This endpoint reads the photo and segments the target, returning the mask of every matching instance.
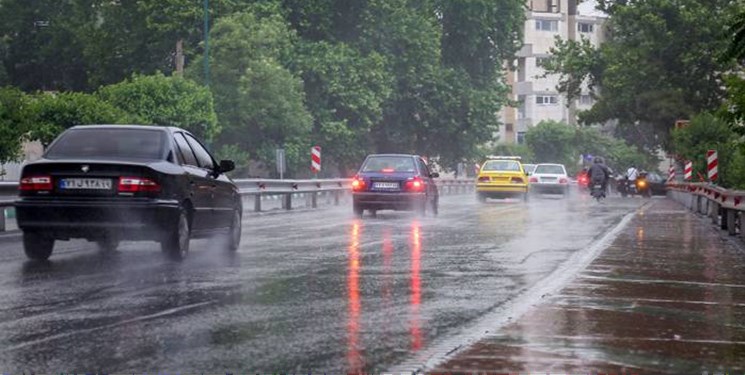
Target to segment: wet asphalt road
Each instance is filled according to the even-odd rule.
[[[49,263],[26,262],[19,240],[0,242],[0,372],[126,372],[133,373],[234,372],[318,372],[382,371],[416,354],[509,300],[519,299],[522,292],[549,274],[575,252],[586,248],[620,221],[623,216],[643,205],[644,199],[610,199],[599,204],[575,193],[569,200],[538,196],[528,203],[491,201],[479,205],[472,195],[442,197],[439,217],[418,218],[411,213],[383,211],[374,218],[355,219],[347,206],[291,213],[248,215],[244,218],[243,244],[235,255],[219,251],[211,241],[193,241],[190,257],[179,263],[162,256],[156,243],[124,243],[115,254],[103,254],[86,242],[59,242]]]

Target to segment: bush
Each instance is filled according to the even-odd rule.
[[[0,88],[0,163],[16,160],[20,155],[23,138],[28,129],[28,123],[30,100],[27,95],[17,89],[9,87]]]
[[[33,96],[29,109],[29,129],[28,138],[32,140],[38,140],[47,146],[59,134],[66,129],[77,125],[92,124],[118,124],[127,122],[128,118],[126,113],[92,95],[83,93],[70,92],[68,93],[40,93]]]
[[[135,75],[131,78],[122,82],[101,88],[97,93],[99,97],[114,106],[130,114],[133,121],[137,123],[179,127],[188,130],[203,139],[212,140],[220,131],[215,113],[212,95],[209,89],[185,78],[176,76],[168,77],[160,73],[152,75]]]

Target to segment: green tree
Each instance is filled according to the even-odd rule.
[[[210,87],[215,99],[215,107],[224,131],[218,141],[224,145],[236,145],[250,154],[252,159],[260,161],[273,166],[274,150],[280,146],[286,150],[288,166],[291,171],[306,170],[312,119],[305,107],[302,80],[293,74],[285,65],[292,53],[295,35],[284,19],[277,3],[255,5],[245,11],[220,19],[211,31],[212,51],[210,55],[212,70]],[[189,68],[189,76],[201,79],[201,58]]]
[[[168,77],[160,73],[148,76],[135,75],[131,78],[119,83],[103,87],[97,93],[100,98],[130,115],[132,121],[143,124],[150,124],[179,127],[190,131],[199,137],[209,140],[213,139],[220,131],[215,113],[212,95],[209,89],[185,78],[176,76]]]
[[[302,72],[306,98],[313,98],[306,103],[314,119],[312,143],[324,146],[324,159],[340,166],[342,170],[350,169],[362,160],[371,147],[370,130],[382,120],[383,106],[391,94],[391,78],[385,68],[385,60],[379,53],[373,52],[365,56],[345,43],[314,42],[301,44],[298,50],[296,62],[292,66],[294,70]]]
[[[579,114],[583,123],[600,123],[614,119],[618,119],[617,135],[636,145],[648,150],[660,147],[669,147],[670,131],[676,120],[690,117],[696,113],[717,108],[723,99],[722,74],[731,68],[731,62],[722,62],[720,57],[727,47],[727,41],[722,37],[726,31],[724,20],[737,9],[735,0],[648,0],[644,1],[600,1],[600,8],[610,15],[607,27],[609,39],[597,49],[590,47],[587,42],[561,42],[555,47],[553,61],[546,65],[549,74],[561,74],[560,88],[572,97],[577,94],[578,82],[587,79],[599,87],[598,100],[591,110]]]
[[[672,138],[675,153],[685,160],[693,161],[694,180],[697,175],[707,176],[706,153],[709,149],[717,150],[719,165],[719,183],[726,187],[744,187],[745,178],[733,172],[743,170],[743,166],[733,164],[734,161],[743,162],[742,154],[742,150],[738,150],[741,144],[740,138],[733,131],[727,122],[710,113],[703,113],[693,118],[687,127],[677,129],[672,132]]]
[[[68,128],[78,125],[95,124],[115,124],[128,122],[128,116],[122,111],[110,104],[99,99],[95,96],[90,94],[70,92],[72,93],[39,93],[33,97],[29,107],[29,123],[31,124],[28,135],[29,140],[39,140],[46,146],[63,131]]]
[[[20,154],[22,143],[28,130],[29,122],[30,101],[27,95],[17,89],[10,87],[4,87],[0,89],[0,163],[16,160]]]
[[[535,161],[539,163],[558,163],[566,165],[568,167],[576,163],[579,156],[576,149],[575,140],[575,132],[573,128],[564,123],[555,121],[543,121],[528,130],[525,136],[526,143],[535,156]]]

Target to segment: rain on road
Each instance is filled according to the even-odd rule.
[[[86,242],[59,242],[49,262],[37,263],[26,261],[19,241],[2,240],[0,253],[0,372],[76,372],[312,372],[383,371],[427,348],[509,300],[517,298],[532,285],[548,275],[578,250],[585,249],[645,201],[641,199],[609,199],[599,204],[575,193],[569,200],[535,196],[529,203],[492,201],[479,205],[471,195],[442,197],[439,217],[418,218],[411,213],[385,211],[356,220],[347,206],[288,213],[247,214],[244,220],[243,243],[235,255],[215,250],[209,241],[193,241],[190,256],[182,262],[173,262],[162,256],[156,243],[126,243],[114,254],[103,254]]]

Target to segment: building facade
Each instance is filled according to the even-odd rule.
[[[585,84],[579,98],[568,104],[566,96],[556,91],[560,78],[556,75],[544,77],[545,71],[540,65],[542,61],[550,56],[550,49],[554,46],[556,37],[566,40],[589,39],[595,46],[603,42],[603,26],[608,17],[596,9],[596,0],[586,0],[577,5],[576,0],[526,0],[528,8],[524,32],[524,43],[522,49],[518,52],[513,71],[508,70],[506,80],[512,87],[512,99],[518,103],[518,107],[505,107],[500,114],[502,124],[499,137],[501,143],[523,143],[525,134],[529,128],[545,120],[563,121],[569,124],[576,124],[576,115],[578,111],[589,109],[593,104],[593,99]]]

